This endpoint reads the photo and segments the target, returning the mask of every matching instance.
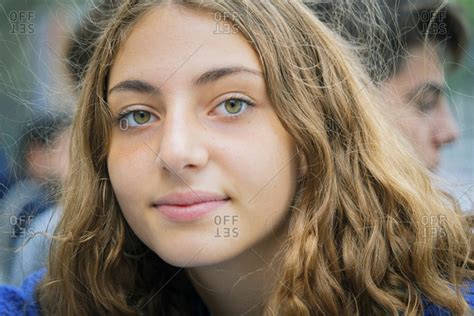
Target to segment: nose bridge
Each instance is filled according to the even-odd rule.
[[[203,164],[207,156],[205,152],[205,145],[202,141],[201,132],[201,128],[193,109],[182,101],[176,101],[169,105],[165,115],[160,137],[159,154],[160,162],[163,168],[173,169],[169,171],[179,172],[187,166],[198,166]]]
[[[457,123],[454,117],[449,108],[449,104],[445,101],[441,104],[441,108],[438,115],[436,122],[436,127],[437,131],[436,131],[438,142],[442,144],[449,143],[455,141],[459,136],[459,128]]]
[[[168,142],[175,143],[173,144],[178,145],[185,141],[186,141],[187,135],[193,127],[193,119],[190,114],[190,110],[186,111],[187,110],[183,107],[178,106],[175,101],[175,106],[171,106],[167,109],[164,120],[162,140],[162,144]]]

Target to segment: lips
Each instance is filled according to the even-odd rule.
[[[179,192],[170,194],[156,200],[153,205],[159,212],[172,221],[189,221],[198,219],[227,203],[230,199],[228,196],[217,193],[194,190],[187,192]]]

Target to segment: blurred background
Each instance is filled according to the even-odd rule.
[[[69,125],[77,95],[72,88],[74,81],[66,66],[65,53],[72,31],[85,10],[92,6],[92,1],[19,1],[14,0],[0,2],[0,195],[0,282],[19,286],[26,275],[42,267],[47,257],[50,241],[49,237],[53,232],[60,213],[56,205],[58,189],[64,177],[68,162]]]
[[[460,69],[449,75],[447,79],[448,88],[448,97],[450,100],[453,112],[459,124],[461,132],[461,136],[458,141],[448,146],[442,153],[442,160],[440,174],[447,180],[447,184],[456,195],[464,209],[474,210],[474,31],[474,1],[470,0],[459,0],[450,2],[458,4],[468,23],[469,27],[469,47],[465,47],[465,56]]]

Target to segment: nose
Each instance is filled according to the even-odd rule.
[[[436,125],[437,129],[435,139],[438,145],[442,145],[454,142],[459,136],[460,132],[457,123],[452,114],[446,102],[443,102],[440,108]]]
[[[156,160],[160,167],[168,172],[178,176],[187,170],[198,169],[203,167],[208,162],[208,153],[205,142],[206,137],[205,129],[196,117],[194,113],[185,107],[181,110],[176,107],[174,111],[169,111],[165,117],[161,131],[161,137],[159,149]]]

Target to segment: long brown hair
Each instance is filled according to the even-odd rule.
[[[281,262],[280,277],[264,306],[264,315],[360,315],[397,314],[418,315],[423,309],[422,298],[445,307],[459,315],[467,312],[468,307],[460,292],[461,284],[472,277],[471,232],[455,203],[432,184],[428,171],[418,162],[379,112],[376,91],[347,44],[324,24],[300,1],[177,0],[163,2],[220,13],[231,21],[259,54],[270,100],[281,122],[295,140],[300,152],[301,177],[297,178],[297,190],[291,210],[289,237],[274,258]],[[160,5],[157,1],[126,0],[116,10],[114,17],[99,36],[84,80],[73,128],[71,151],[72,163],[63,198],[64,213],[53,242],[47,274],[37,292],[41,308],[50,315],[137,315],[141,314],[176,315],[192,314],[191,298],[194,293],[192,285],[179,269],[164,262],[135,236],[122,215],[111,186],[106,163],[112,118],[106,100],[107,77],[118,51],[135,23],[150,10]]]

